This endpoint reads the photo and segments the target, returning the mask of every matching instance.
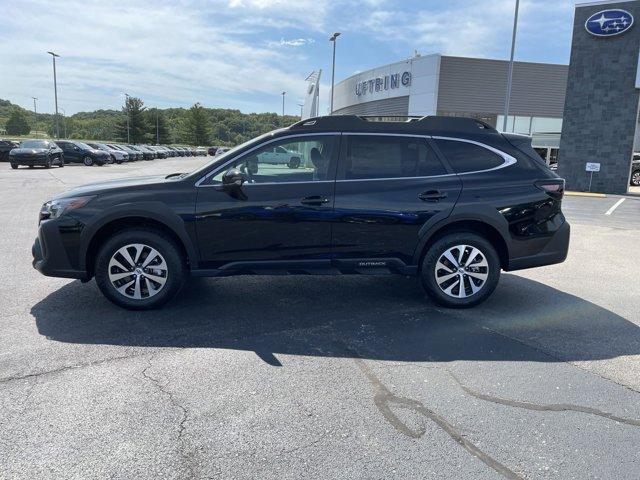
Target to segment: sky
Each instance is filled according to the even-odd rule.
[[[298,115],[305,88],[304,78],[314,70],[322,69],[320,113],[326,113],[331,77],[331,43],[327,40],[333,32],[339,32],[336,59],[336,81],[374,67],[410,58],[415,52],[506,59],[509,54],[515,0],[217,0],[201,1],[179,0],[129,0],[125,2],[60,0],[0,0],[3,21],[0,30],[0,97],[30,109],[34,107],[32,97],[38,97],[38,112],[54,112],[52,60],[47,51],[57,52],[58,104],[68,115],[78,112],[122,107],[125,93],[140,97],[148,107],[188,107],[197,102],[211,108],[232,108],[247,112],[281,112],[282,92],[286,91],[286,114]],[[560,63],[569,63],[574,1],[561,0],[521,0],[515,60]]]

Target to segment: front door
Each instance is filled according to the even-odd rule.
[[[251,270],[255,267],[305,269],[309,266],[327,267],[330,263],[331,243],[331,217],[333,206],[336,162],[340,136],[323,134],[288,137],[274,140],[244,154],[226,164],[197,188],[196,225],[201,261],[205,268],[234,268]],[[271,153],[276,146],[298,153],[302,161],[300,168],[291,168],[285,164],[274,164],[263,161],[265,151]],[[239,169],[245,175],[245,182],[238,191],[222,191],[222,175],[231,168]]]
[[[333,228],[333,251],[337,262],[342,265],[355,264],[390,267],[382,262],[357,262],[357,259],[392,259],[410,265],[420,237],[421,228],[436,215],[446,217],[452,209],[461,191],[461,182],[458,176],[446,170],[425,137],[415,136],[373,134],[352,134],[343,136],[335,192],[335,222]]]

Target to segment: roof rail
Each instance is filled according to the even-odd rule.
[[[299,121],[290,126],[290,130],[336,129],[341,130],[373,130],[392,129],[418,131],[435,131],[439,132],[454,131],[469,133],[497,133],[496,129],[490,125],[480,120],[467,117],[439,116],[424,116],[420,117],[399,115],[369,115],[365,116],[353,115],[330,115],[314,117]],[[407,120],[401,121],[383,119],[395,119],[402,118]]]

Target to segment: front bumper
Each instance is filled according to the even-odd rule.
[[[23,157],[9,156],[9,160],[11,164],[19,165],[34,166],[45,166],[47,158],[45,156],[39,157]]]
[[[553,235],[549,241],[541,251],[533,255],[516,258],[511,258],[508,263],[506,270],[510,271],[536,267],[555,264],[563,262],[567,257],[570,240],[570,224],[565,220],[558,230]]]
[[[69,246],[65,247],[64,241],[60,232],[59,224],[54,220],[41,222],[38,232],[38,235],[32,247],[32,253],[33,259],[32,264],[34,268],[44,275],[55,277],[72,278],[84,280],[89,279],[86,271],[78,269],[72,265],[69,256]]]

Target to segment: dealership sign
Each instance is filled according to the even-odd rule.
[[[359,96],[393,89],[397,89],[401,87],[409,87],[411,84],[411,72],[405,70],[402,74],[398,73],[374,78],[363,81],[359,81],[356,83],[355,90],[356,95]]]
[[[606,37],[615,36],[623,33],[631,28],[634,22],[633,16],[628,11],[617,9],[610,9],[595,13],[589,17],[585,23],[586,30],[591,34],[598,37]]]

